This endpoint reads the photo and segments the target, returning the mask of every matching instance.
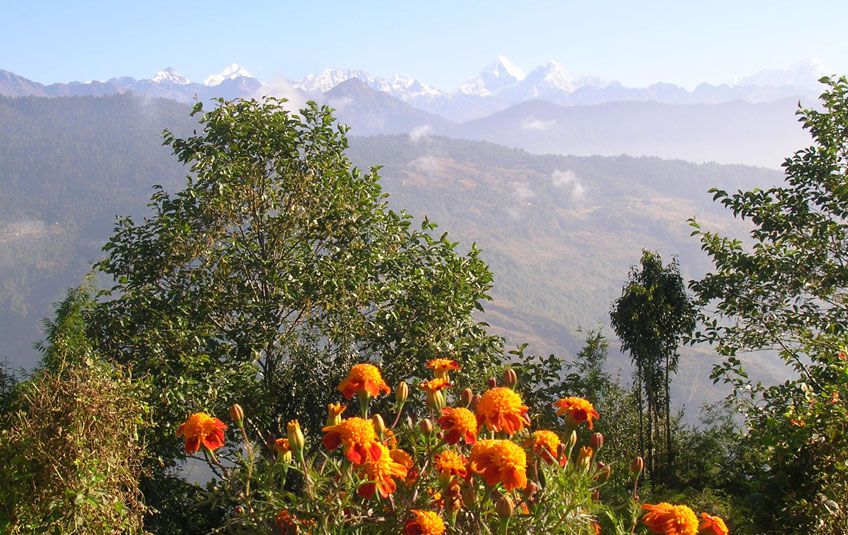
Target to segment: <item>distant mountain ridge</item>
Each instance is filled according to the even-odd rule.
[[[117,77],[104,81],[74,82],[45,85],[0,69],[0,96],[98,96],[130,92],[143,96],[162,97],[184,102],[214,98],[249,98],[264,95],[284,96],[300,101],[310,98],[318,99],[339,85],[351,79],[358,79],[374,90],[384,92],[418,109],[458,122],[481,118],[530,100],[545,100],[565,107],[619,101],[652,101],[680,104],[711,104],[740,100],[756,103],[769,102],[786,98],[816,98],[818,90],[816,79],[826,72],[821,63],[814,59],[803,60],[783,69],[766,69],[731,84],[701,84],[691,91],[673,84],[659,82],[643,88],[630,87],[594,76],[573,77],[559,62],[552,60],[531,70],[528,74],[505,56],[498,56],[476,75],[459,84],[455,91],[445,91],[406,75],[395,75],[387,79],[360,69],[328,69],[295,81],[286,81],[282,95],[278,84],[264,84],[236,63],[228,66],[219,73],[209,75],[202,84],[190,81],[171,67],[161,70],[148,79]]]

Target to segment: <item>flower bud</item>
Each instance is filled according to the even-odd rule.
[[[419,423],[419,427],[422,432],[427,436],[431,435],[433,431],[433,424],[429,418],[423,418]]]
[[[509,518],[513,515],[514,509],[514,504],[510,497],[506,495],[501,495],[496,502],[495,506],[497,514],[500,518],[505,519]]]
[[[239,404],[233,404],[230,408],[229,414],[232,420],[233,420],[237,427],[242,428],[243,424],[244,416],[244,412],[242,408]]]
[[[611,476],[611,467],[601,462],[598,462],[597,465],[598,470],[594,478],[597,481],[602,483],[608,481]]]
[[[444,393],[440,390],[430,393],[429,391],[427,394],[427,400],[429,408],[436,414],[440,414],[442,410],[446,407],[446,399]]]
[[[382,437],[386,429],[384,421],[381,415],[377,414],[373,414],[371,418],[373,425],[375,431],[379,437]]]
[[[466,407],[470,406],[474,397],[473,391],[469,388],[465,388],[461,393],[460,398],[462,404]]]
[[[287,434],[290,447],[297,455],[300,458],[305,447],[305,438],[297,419],[288,422],[287,427]]]
[[[342,420],[341,415],[346,410],[347,406],[340,403],[331,403],[327,405],[328,409],[328,413],[325,425],[329,427],[330,426],[335,426],[340,424]]]
[[[481,398],[481,396],[480,395],[475,393],[472,398],[471,402],[468,408],[473,412],[474,411],[475,411],[478,404]]]
[[[493,388],[497,387],[497,382],[496,378],[492,377],[493,378],[489,378],[488,383],[489,388]]]
[[[397,386],[395,392],[395,400],[398,407],[402,405],[407,401],[409,393],[409,389],[408,384],[404,381],[400,381]]]
[[[584,447],[586,446],[580,448],[577,462],[579,467],[584,471],[588,471],[591,465],[591,461],[594,453],[591,447]]]
[[[510,388],[513,388],[517,382],[517,375],[513,368],[506,368],[503,373],[502,378],[505,385]]]
[[[631,472],[637,475],[643,471],[644,467],[644,459],[640,456],[636,456],[633,460],[630,467]]]
[[[596,452],[602,448],[604,443],[604,436],[600,433],[596,432],[591,435],[590,440],[590,444],[593,449]]]
[[[290,463],[292,459],[292,453],[290,443],[288,438],[279,438],[274,441],[274,449],[276,450],[279,460],[285,463]]]
[[[567,450],[569,454],[573,449],[577,442],[577,435],[576,431],[572,431],[569,436],[569,438],[567,444]]]
[[[476,502],[477,498],[476,491],[475,487],[473,483],[469,483],[463,487],[461,491],[461,495],[464,505],[469,508],[473,506]]]

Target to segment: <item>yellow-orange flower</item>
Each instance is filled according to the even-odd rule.
[[[338,425],[342,420],[341,416],[347,408],[347,406],[340,403],[329,403],[327,406],[328,409],[326,422],[326,426]]]
[[[478,426],[477,419],[473,412],[465,408],[460,407],[458,408],[443,408],[442,415],[437,422],[444,431],[442,436],[443,440],[449,444],[457,444],[460,440],[464,440],[467,444],[472,445],[476,442]]]
[[[503,431],[511,435],[522,429],[524,425],[529,425],[528,407],[522,404],[520,396],[510,388],[504,387],[495,387],[485,392],[477,404],[476,410],[478,421],[493,431]]]
[[[449,380],[445,378],[438,378],[438,377],[428,381],[424,381],[420,384],[420,388],[429,394],[433,394],[437,392],[452,386]]]
[[[728,535],[728,529],[724,521],[719,517],[710,515],[706,513],[701,513],[701,520],[699,528],[699,533],[703,535]]]
[[[494,485],[501,482],[508,491],[517,488],[525,488],[527,484],[526,469],[526,456],[523,449],[509,440],[480,440],[471,449],[470,467],[472,471],[481,475],[488,485]]]
[[[531,445],[534,452],[548,464],[553,464],[557,462],[563,467],[567,461],[563,455],[557,461],[558,452],[561,442],[557,434],[548,430],[534,431],[531,437]]]
[[[566,414],[570,422],[577,423],[586,422],[590,430],[593,429],[593,419],[599,419],[600,415],[589,401],[583,398],[577,397],[566,397],[554,403],[554,405],[557,409],[557,415],[561,415]]]
[[[390,449],[390,455],[393,461],[407,468],[407,474],[405,478],[405,484],[412,484],[418,477],[418,471],[414,469],[414,462],[410,454],[400,449]]]
[[[190,454],[198,451],[202,446],[211,451],[220,448],[224,445],[224,431],[227,427],[222,421],[207,414],[202,412],[198,412],[189,416],[183,424],[181,424],[177,430],[177,435],[185,437],[185,451]]]
[[[369,481],[360,486],[356,493],[365,498],[371,498],[376,491],[382,497],[386,497],[395,492],[397,488],[396,484],[393,478],[405,478],[409,469],[405,465],[398,462],[394,459],[399,458],[397,453],[394,458],[387,448],[381,444],[377,444],[381,451],[381,455],[375,460],[368,461],[360,465],[359,469],[361,474]]]
[[[448,476],[457,476],[464,478],[468,478],[468,461],[463,455],[451,450],[446,450],[435,456],[435,468],[441,475]]]
[[[684,505],[674,505],[665,502],[654,505],[652,504],[645,504],[641,507],[648,512],[643,516],[642,521],[653,533],[664,535],[697,535],[698,529],[698,521],[694,512],[688,507]]]
[[[365,392],[373,397],[378,396],[381,391],[388,394],[392,391],[383,379],[378,368],[372,364],[362,363],[353,366],[349,373],[348,377],[341,382],[338,389],[346,399],[350,399],[359,392]]]
[[[291,452],[291,449],[288,438],[279,438],[275,440],[274,447],[278,454],[283,455]]]
[[[345,455],[353,464],[361,464],[370,460],[375,461],[380,459],[384,446],[379,443],[372,421],[356,417],[352,417],[335,426],[328,426],[323,428],[324,435],[322,442],[327,449],[333,450],[342,445],[346,448]]]
[[[427,367],[433,370],[435,377],[448,379],[448,371],[460,371],[460,366],[455,360],[444,358],[430,359],[426,364]]]
[[[445,524],[436,512],[427,511],[412,509],[413,518],[405,524],[404,535],[442,535],[445,531]]]

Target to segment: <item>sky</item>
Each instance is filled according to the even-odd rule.
[[[705,1],[599,0],[520,1],[432,0],[419,2],[395,1],[226,2],[220,1],[41,1],[0,0],[0,68],[42,83],[103,80],[116,76],[147,78],[168,65],[195,82],[236,62],[262,81],[299,78],[329,68],[361,68],[383,77],[402,72],[447,91],[474,74],[498,55],[505,55],[527,72],[553,58],[574,75],[594,75],[638,87],[657,82],[671,82],[691,88],[701,82],[726,83],[765,68],[784,67],[799,60],[815,56],[832,73],[848,73],[848,37],[845,32],[848,1],[716,0]]]

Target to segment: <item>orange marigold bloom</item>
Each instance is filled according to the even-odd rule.
[[[674,505],[665,502],[654,505],[650,504],[645,504],[641,507],[648,512],[643,516],[642,521],[653,533],[664,535],[697,535],[698,529],[698,521],[694,512],[688,507],[684,505]]]
[[[494,432],[503,431],[511,435],[522,429],[524,425],[529,425],[528,407],[522,404],[520,396],[510,388],[504,387],[495,387],[485,392],[477,404],[476,410],[478,419],[481,425],[485,425]]]
[[[473,446],[471,452],[470,467],[472,471],[481,475],[488,485],[503,483],[507,491],[517,488],[525,488],[527,484],[526,469],[526,455],[523,449],[509,440],[480,440]]]
[[[468,461],[463,455],[451,450],[446,450],[435,456],[435,469],[441,474],[447,476],[457,476],[464,478],[468,478]]]
[[[701,513],[701,520],[699,528],[699,532],[703,535],[728,535],[728,529],[724,521],[719,517],[710,515],[706,513]]]
[[[279,438],[275,440],[274,447],[278,454],[283,455],[291,452],[291,449],[288,438]]]
[[[177,430],[177,435],[185,437],[185,451],[190,454],[198,451],[203,446],[210,451],[220,448],[224,445],[224,431],[228,428],[222,421],[207,414],[202,412],[198,412],[189,416],[184,423],[179,426]]]
[[[442,535],[445,531],[445,525],[443,521],[437,513],[431,511],[427,511],[412,509],[413,518],[405,524],[404,535]]]
[[[438,420],[438,424],[444,431],[442,436],[443,440],[449,444],[456,444],[461,440],[465,440],[466,444],[473,445],[476,441],[478,426],[477,419],[473,412],[466,408],[458,407],[460,408],[443,408],[442,415]]]
[[[359,392],[365,392],[374,397],[378,396],[381,391],[388,394],[392,391],[383,379],[378,368],[372,364],[362,363],[353,366],[349,373],[348,377],[341,382],[338,388],[346,399],[350,399]]]
[[[454,360],[446,358],[438,358],[427,361],[426,366],[433,370],[435,377],[440,378],[447,378],[449,371],[460,371],[460,365]]]
[[[438,377],[431,380],[422,382],[420,385],[420,388],[429,394],[433,394],[437,392],[447,388],[451,386],[451,382],[445,378],[438,378]]]
[[[557,434],[548,430],[541,430],[533,432],[530,440],[533,451],[548,464],[552,464],[557,462],[557,456],[561,441]],[[558,461],[562,467],[567,463],[564,455]]]
[[[576,423],[586,422],[591,431],[593,428],[593,419],[599,419],[600,415],[594,408],[591,402],[583,398],[577,397],[566,397],[554,403],[554,407],[557,407],[557,415],[567,414],[568,419]]]
[[[365,498],[372,498],[376,490],[381,497],[386,497],[395,492],[397,488],[396,484],[393,478],[405,478],[409,469],[405,465],[398,462],[394,459],[399,458],[396,452],[394,458],[387,448],[381,444],[377,444],[382,453],[377,459],[366,462],[360,466],[360,473],[369,480],[358,488],[357,494]]]
[[[379,460],[385,447],[378,440],[372,421],[357,417],[353,417],[342,421],[339,425],[323,427],[324,436],[322,442],[327,449],[333,450],[342,445],[346,448],[345,455],[353,464],[361,464],[369,460],[374,461]]]

